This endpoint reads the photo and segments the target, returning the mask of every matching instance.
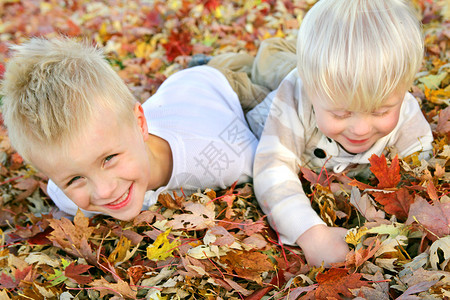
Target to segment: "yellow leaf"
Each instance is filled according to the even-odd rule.
[[[221,10],[221,6],[219,6],[214,10],[214,14],[215,18],[220,19],[223,17],[222,11]]]
[[[282,38],[286,36],[285,35],[281,29],[279,28],[276,33],[274,37],[278,37]]]
[[[147,258],[154,261],[163,260],[167,258],[172,256],[173,251],[181,244],[177,239],[171,243],[167,238],[171,230],[169,229],[163,233],[159,234],[157,238],[153,244],[147,247]]]
[[[100,27],[98,31],[100,36],[104,36],[108,34],[107,30],[107,26],[105,22],[103,22]]]
[[[438,90],[428,88],[425,84],[424,90],[424,94],[425,94],[427,100],[436,104],[442,104],[444,103],[449,104],[450,94],[450,90],[444,89],[436,89]]]
[[[126,256],[126,254],[129,249],[131,244],[130,240],[123,236],[121,236],[118,243],[116,247],[110,255],[109,254],[108,261],[109,261],[113,263],[123,261],[123,260]]]
[[[48,12],[53,8],[51,4],[46,2],[41,2],[40,4],[40,8],[41,14],[44,14]]]
[[[361,242],[361,238],[367,233],[367,229],[366,227],[358,228],[357,227],[349,230],[346,235],[345,240],[348,244],[351,244],[355,246],[355,247]]]
[[[134,53],[135,53],[136,57],[140,58],[144,58],[149,57],[153,50],[152,46],[151,45],[144,42],[140,42],[139,44],[138,42],[136,49]]]

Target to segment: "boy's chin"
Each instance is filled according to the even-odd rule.
[[[123,221],[130,221],[134,219],[135,217],[139,215],[142,210],[143,205],[131,204],[130,209],[114,212],[109,211],[105,213],[116,219]]]
[[[338,143],[346,152],[350,154],[355,155],[365,152],[371,148],[373,144],[369,145],[362,145],[358,146],[350,145],[344,145],[338,142]]]

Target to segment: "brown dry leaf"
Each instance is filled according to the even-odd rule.
[[[214,226],[215,222],[215,212],[207,207],[199,203],[189,202],[185,204],[185,209],[193,214],[181,214],[175,215],[173,220],[169,221],[167,224],[168,227],[171,227],[175,230],[179,229],[192,230],[199,230]]]
[[[184,198],[180,197],[177,197],[176,192],[174,192],[174,197],[170,196],[170,194],[168,193],[161,193],[158,197],[158,202],[162,205],[167,208],[178,210],[181,209]]]
[[[221,226],[216,226],[211,228],[209,232],[213,235],[215,236],[215,241],[211,244],[215,245],[220,246],[231,246],[235,241],[235,239],[233,235],[224,228]]]
[[[445,109],[440,111],[439,116],[439,118],[436,129],[436,132],[441,134],[445,134],[450,132],[450,106]]]
[[[375,221],[378,219],[385,219],[385,212],[382,210],[377,210],[371,199],[368,194],[361,195],[360,191],[355,187],[353,187],[351,192],[350,203],[360,212],[363,217],[369,221]]]
[[[61,220],[49,219],[50,226],[54,229],[47,238],[52,241],[55,246],[60,248],[77,257],[82,257],[89,261],[90,263],[95,265],[97,264],[97,260],[88,242],[88,240],[95,229],[95,227],[89,227],[89,220],[79,209],[73,223],[66,218],[62,218]]]
[[[92,288],[100,292],[101,299],[107,295],[115,295],[119,296],[123,299],[129,298],[136,299],[137,291],[132,289],[129,284],[124,281],[119,279],[117,283],[112,283],[108,282],[105,278],[101,277],[101,279],[98,279],[89,284]]]
[[[415,222],[424,227],[426,230],[430,239],[434,241],[439,238],[450,235],[450,203],[442,203],[439,201],[435,201],[433,205],[427,202],[426,200],[419,196],[417,196],[414,202],[410,207],[409,216],[405,223],[407,224],[411,224]]]
[[[262,273],[274,270],[274,266],[271,264],[267,255],[260,252],[254,251],[245,252],[239,251],[230,251],[227,255],[221,258],[222,262],[227,264],[229,268],[235,272],[239,276],[251,280],[255,281],[259,284],[262,284]]]

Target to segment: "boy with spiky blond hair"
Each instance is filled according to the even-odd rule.
[[[25,159],[49,177],[48,194],[60,209],[74,215],[79,207],[86,212],[99,212],[123,220],[130,220],[142,210],[155,203],[160,193],[182,189],[187,194],[201,188],[224,189],[236,182],[250,181],[257,140],[247,126],[239,100],[223,74],[211,67],[203,66],[180,71],[166,79],[156,93],[141,105],[132,95],[125,84],[104,58],[101,50],[91,45],[66,38],[45,39],[34,38],[23,44],[13,47],[14,55],[7,65],[3,83],[3,116],[12,145]]]

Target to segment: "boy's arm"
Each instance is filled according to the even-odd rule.
[[[254,165],[254,187],[256,196],[261,207],[266,214],[271,225],[278,233],[282,243],[299,245],[304,252],[308,263],[317,266],[324,262],[326,266],[334,262],[343,261],[349,250],[344,238],[346,232],[344,228],[327,227],[311,206],[310,201],[305,194],[298,176],[301,155],[305,148],[305,130],[303,120],[300,119],[298,100],[294,93],[300,89],[295,83],[295,77],[289,76],[282,82],[273,101],[256,153]]]
[[[432,145],[433,137],[430,125],[425,118],[416,99],[408,92],[405,97],[400,116],[398,130],[395,135],[394,145],[398,151],[400,157],[405,157],[418,151],[422,152],[418,155],[420,159],[427,159],[431,157],[432,151]]]
[[[304,192],[298,176],[300,164],[300,157],[305,148],[305,127],[299,116],[298,100],[294,92],[299,89],[296,82],[296,77],[291,72],[281,84],[274,99],[259,143],[256,152],[254,164],[254,187],[256,196],[261,207],[266,214],[272,226],[279,234],[282,242],[288,244],[295,244],[298,237],[312,226],[324,223],[312,208],[309,201]]]

